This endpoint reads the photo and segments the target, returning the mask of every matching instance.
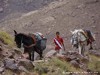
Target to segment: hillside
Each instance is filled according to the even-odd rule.
[[[73,50],[73,49],[70,43],[70,39],[71,35],[70,31],[76,29],[82,28],[83,29],[88,29],[92,31],[95,34],[96,40],[93,45],[94,45],[94,50],[99,53],[100,49],[100,31],[99,33],[100,27],[100,7],[100,0],[0,0],[0,29],[1,31],[5,31],[12,35],[13,38],[14,34],[13,30],[15,30],[19,32],[26,33],[26,34],[29,33],[41,32],[42,33],[46,36],[48,40],[47,44],[47,48],[45,51],[46,54],[49,50],[55,49],[54,48],[52,44],[54,36],[55,38],[55,33],[56,31],[60,31],[61,35],[64,39],[65,46],[66,48],[66,52]],[[91,55],[89,56],[94,59],[91,60],[95,61],[95,60],[98,61],[99,59],[98,57],[92,56]],[[95,67],[94,62],[93,62],[92,66],[88,66],[93,70],[91,71],[95,71]],[[62,65],[62,61],[57,60],[59,63],[60,61],[60,68],[64,68]],[[41,65],[41,63],[38,65],[42,66],[46,65],[45,64]],[[53,64],[51,63],[50,65],[48,64],[50,66]],[[4,44],[6,43],[2,44],[6,47]],[[59,64],[57,63],[58,64],[57,69],[59,65]],[[9,49],[13,50],[12,48]],[[95,63],[96,64],[98,62],[95,62]],[[69,66],[69,63],[65,63],[68,64]],[[7,46],[6,50],[8,48]],[[90,62],[89,65],[91,65]],[[92,53],[93,54],[96,52]],[[64,62],[63,64],[65,64]],[[54,66],[56,66],[55,64]],[[67,67],[69,67],[68,65]],[[48,67],[50,68],[52,67]],[[69,69],[68,71],[70,71]]]
[[[70,30],[78,29],[79,28],[88,29],[95,33],[97,42],[96,41],[96,45],[98,48],[99,50],[99,44],[100,40],[99,39],[100,35],[99,33],[100,23],[99,18],[100,20],[100,4],[99,0],[86,0],[88,1],[82,0],[57,0],[52,2],[47,5],[43,6],[45,7],[39,6],[42,8],[38,9],[32,10],[27,6],[28,9],[30,9],[30,11],[22,13],[21,15],[15,13],[17,12],[19,13],[20,13],[19,10],[21,11],[21,10],[20,6],[18,11],[15,7],[15,9],[12,9],[12,11],[16,10],[16,12],[13,12],[13,13],[17,15],[17,17],[11,18],[9,16],[13,16],[12,14],[0,13],[1,15],[3,14],[8,16],[8,17],[8,18],[3,19],[3,22],[1,19],[0,25],[0,29],[5,30],[12,34],[14,29],[20,32],[30,33],[31,32],[40,32],[47,36],[48,40],[51,41],[54,36],[56,31],[60,31],[63,37],[65,37],[66,45],[67,49],[71,48],[71,46],[69,46],[70,39],[71,33],[70,35]],[[17,2],[14,3],[14,2],[11,4],[15,5]],[[24,3],[22,3],[22,5],[23,6]],[[10,1],[12,2],[14,0]],[[21,3],[22,2],[18,2],[19,3]],[[9,6],[8,10],[10,8]],[[19,0],[15,0],[17,1]],[[37,3],[36,1],[35,3]],[[5,10],[6,12],[6,9]],[[19,16],[21,17],[18,17]]]
[[[75,52],[73,52],[67,51],[64,55],[56,54],[54,53],[57,53],[53,50],[50,50],[50,51],[44,54],[44,59],[42,60],[36,60],[33,62],[28,59],[26,54],[23,54],[23,50],[21,49],[16,48],[16,47],[12,39],[11,35],[6,32],[1,32],[0,30],[0,36],[3,36],[1,37],[0,38],[0,75],[71,75],[69,74],[74,75],[99,75],[100,73],[100,54],[99,52],[95,50],[89,51],[89,55],[84,57],[80,55]]]

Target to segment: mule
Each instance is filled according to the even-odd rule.
[[[89,30],[78,29],[70,32],[72,33],[71,42],[72,46],[78,48],[79,52],[78,50],[79,54],[80,54],[84,56],[85,49],[85,45],[86,46],[90,45],[90,50],[93,49],[92,44],[95,40],[94,34]]]
[[[18,48],[21,48],[23,43],[24,51],[25,52],[27,52],[29,56],[29,59],[32,61],[34,61],[34,51],[35,51],[40,55],[40,59],[42,59],[43,58],[42,53],[43,55],[43,51],[46,47],[46,40],[48,39],[44,38],[43,38],[40,36],[42,39],[35,38],[37,37],[37,36],[33,34],[32,35],[28,35],[21,33],[17,33],[14,29],[15,37],[15,41]]]

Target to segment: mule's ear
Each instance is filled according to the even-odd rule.
[[[73,35],[73,31],[71,30],[70,31]]]
[[[14,30],[15,35],[17,35],[17,32]]]

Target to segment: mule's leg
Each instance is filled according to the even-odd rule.
[[[83,44],[82,49],[82,54],[84,57],[85,51],[85,44]]]
[[[93,43],[90,43],[90,47],[89,50],[92,50],[93,49],[92,44]]]
[[[43,57],[43,54],[42,56],[43,52],[44,51],[40,50],[40,55],[39,53],[40,57],[40,61]]]
[[[34,50],[40,55],[40,60],[44,57],[42,56],[43,52],[42,50],[36,50],[38,49]]]
[[[43,50],[40,50],[35,47],[35,51],[40,55],[40,59],[42,59],[43,58],[42,53],[43,55]]]
[[[81,49],[82,51],[82,46],[83,45],[79,44],[79,54],[81,55],[82,54]]]
[[[42,53],[43,55],[42,45],[41,47],[42,41],[41,39],[39,42],[39,49],[38,47],[39,50],[40,60],[43,58]]]
[[[31,60],[34,61],[34,50],[32,50],[31,55]]]
[[[31,59],[31,52],[28,52],[29,58],[30,61]]]

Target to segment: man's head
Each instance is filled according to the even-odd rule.
[[[60,34],[60,32],[56,32],[56,36],[59,36]]]

